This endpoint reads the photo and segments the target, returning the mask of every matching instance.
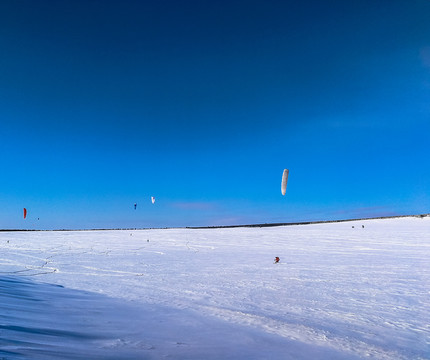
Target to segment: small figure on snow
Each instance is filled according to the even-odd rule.
[[[279,263],[280,259],[279,257],[275,257],[274,261],[275,265],[277,263]]]

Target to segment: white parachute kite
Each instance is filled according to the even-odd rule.
[[[151,196],[151,201],[153,205],[155,202],[155,197]]]
[[[287,182],[288,180],[289,171],[288,169],[284,169],[282,177],[281,187],[281,191],[282,195],[285,195],[286,193]]]

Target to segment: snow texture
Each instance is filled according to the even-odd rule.
[[[185,229],[41,232],[0,232],[0,359],[197,359],[430,359],[430,217],[403,218],[262,228]],[[274,256],[280,256],[280,263],[274,264]]]

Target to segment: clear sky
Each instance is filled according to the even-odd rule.
[[[190,226],[302,221],[426,213],[430,212],[430,2],[426,0],[288,1],[245,0],[209,1],[1,0],[0,9],[0,228],[44,229]],[[280,187],[283,168],[291,169],[286,195],[282,197]],[[27,219],[23,219],[23,206],[28,209]],[[156,196],[156,203],[151,205],[150,196]]]

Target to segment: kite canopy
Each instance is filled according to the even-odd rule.
[[[281,191],[282,195],[285,195],[286,193],[287,183],[288,179],[289,171],[288,169],[284,169],[282,177],[281,187]]]
[[[151,201],[153,205],[155,202],[155,197],[151,196]]]
[[[24,220],[26,218],[27,214],[27,209],[25,208],[23,208],[23,214]]]

